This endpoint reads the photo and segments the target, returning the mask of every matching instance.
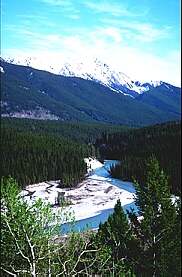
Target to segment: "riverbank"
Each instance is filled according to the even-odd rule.
[[[59,181],[44,182],[26,187],[27,188],[20,193],[29,203],[35,201],[35,199],[40,198],[44,201],[51,204],[55,210],[59,210],[60,208],[58,204],[60,197],[64,198],[65,201],[70,204],[68,207],[65,207],[65,211],[72,211],[75,221],[78,221],[84,219],[89,218],[102,213],[105,210],[109,209],[113,209],[118,199],[120,199],[122,207],[123,206],[134,202],[134,193],[128,191],[120,188],[108,182],[108,178],[103,177],[96,174],[93,174],[89,176],[75,188],[70,189],[64,188],[59,188]],[[97,169],[103,169],[104,165],[95,159],[89,158],[84,160],[87,164],[87,168],[88,172],[93,172]]]
[[[65,191],[65,198],[69,200],[73,204],[68,207],[73,211],[76,221],[95,216],[101,213],[105,210],[114,208],[115,204],[119,198],[122,206],[134,202],[134,194],[110,184],[109,182],[103,180],[99,180],[87,178],[82,184],[80,188],[69,190],[71,191]]]

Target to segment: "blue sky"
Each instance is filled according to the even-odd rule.
[[[149,79],[162,79],[179,85],[180,81],[180,0],[142,0],[138,1],[130,0],[23,0],[1,0],[1,19],[2,23],[1,34],[1,50],[2,56],[14,56],[23,55],[32,56],[40,56],[44,59],[51,59],[58,63],[59,57],[84,56],[93,56],[101,59],[134,78],[142,80]]]

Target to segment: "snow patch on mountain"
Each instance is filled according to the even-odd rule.
[[[5,73],[5,72],[2,66],[0,66],[0,71],[1,73]]]
[[[19,111],[10,112],[6,112],[1,114],[2,117],[6,117],[23,118],[35,119],[52,120],[59,120],[60,118],[48,110],[45,109],[41,107],[39,107],[32,110],[23,110],[19,112]],[[8,105],[7,103],[6,106],[3,102],[1,105],[1,108],[3,105],[7,107]]]
[[[162,85],[164,83],[161,81],[154,81],[150,80],[152,81],[148,82],[151,86],[156,87]]]

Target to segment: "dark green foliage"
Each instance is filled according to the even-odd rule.
[[[170,120],[178,120],[180,117],[180,92],[178,88],[173,88],[177,93],[170,95],[168,102],[161,106],[157,106],[150,103],[146,103],[122,94],[115,93],[107,87],[93,81],[84,80],[80,78],[72,77],[68,77],[52,74],[48,72],[34,69],[29,67],[11,64],[5,62],[0,60],[5,72],[1,74],[1,87],[2,113],[10,115],[17,112],[23,113],[28,112],[33,114],[37,118],[41,118],[41,111],[47,112],[61,120],[71,120],[93,122],[102,122],[118,124],[124,124],[130,126],[142,126]],[[171,98],[175,98],[176,102],[174,106]],[[160,87],[160,94],[166,93]],[[166,105],[168,109],[166,111]]]
[[[82,159],[89,156],[96,156],[99,158],[99,152],[93,145],[97,137],[101,137],[102,132],[116,132],[116,130],[127,130],[127,128],[120,126],[116,126],[80,123],[67,123],[55,121],[49,121],[22,119],[4,118],[1,122],[1,145],[2,155],[1,159],[2,163],[1,170],[1,176],[5,176],[10,175],[17,179],[22,185],[43,181],[61,179],[61,185],[68,186],[72,186],[82,179],[86,171],[85,165]]]
[[[20,183],[24,186],[25,185],[51,180],[60,180],[62,186],[70,187],[75,185],[83,178],[86,171],[86,166],[83,160],[89,154],[89,148],[85,145],[78,144],[68,140],[49,135],[34,134],[26,132],[18,132],[13,129],[3,128],[1,130],[1,148],[2,152],[1,161],[1,176],[5,176],[12,175]]]
[[[139,258],[139,269],[138,267],[139,276],[180,276],[181,265],[180,264],[181,249],[180,244],[181,239],[180,222],[179,215],[180,217],[180,200],[174,204],[172,202],[167,178],[162,169],[160,169],[158,161],[153,156],[147,163],[147,176],[145,186],[135,182],[136,190],[136,205],[138,206],[140,219],[137,219],[133,213],[129,213],[129,217],[134,235],[139,240],[141,249]]]
[[[68,138],[75,141],[83,143],[89,143],[94,144],[97,138],[101,138],[102,134],[105,133],[109,134],[110,133],[114,133],[119,131],[123,132],[128,131],[129,127],[124,126],[94,123],[74,122],[69,122],[50,120],[39,120],[11,118],[1,118],[1,128],[10,128],[13,130],[20,132],[24,132],[24,131],[33,133],[38,134],[55,136],[60,137]]]
[[[181,127],[180,122],[171,122],[164,124],[156,125],[139,129],[131,129],[126,132],[120,132],[112,134],[103,135],[102,139],[98,139],[96,145],[101,147],[100,148],[101,155],[108,159],[116,159],[122,162],[111,169],[112,176],[116,178],[120,178],[124,180],[132,180],[132,178],[137,179],[140,183],[144,184],[146,179],[146,161],[151,155],[155,155],[169,178],[169,182],[172,193],[180,194],[181,188]]]
[[[137,245],[137,241],[132,235],[130,226],[126,215],[123,210],[121,206],[120,200],[118,200],[114,208],[113,214],[109,216],[108,220],[104,223],[99,225],[99,229],[97,235],[97,239],[100,246],[105,245],[111,253],[112,260],[111,258],[108,262],[108,264],[111,268],[113,266],[112,264],[114,261],[115,269],[115,273],[118,274],[122,271],[126,273],[125,274],[133,272],[133,258],[132,260],[133,252],[134,247],[136,252],[138,248]]]

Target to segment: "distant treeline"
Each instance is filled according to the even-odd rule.
[[[121,163],[111,168],[111,173],[113,177],[122,179],[123,180],[132,180],[133,177],[143,184],[145,181],[145,176],[146,160],[153,155],[159,160],[161,166],[169,178],[169,182],[172,192],[179,194],[181,190],[181,122],[168,122],[168,123],[156,125],[138,129],[131,129],[126,132],[122,132],[109,134],[103,134],[102,138],[97,139],[96,146],[101,148],[100,149],[101,156],[106,159],[116,159],[121,161]]]
[[[54,136],[62,137],[71,139],[71,140],[83,143],[90,143],[94,144],[97,138],[101,137],[103,133],[115,133],[119,131],[125,132],[130,127],[106,124],[90,123],[72,122],[68,122],[52,120],[37,120],[29,119],[7,118],[1,118],[1,126],[4,128],[10,128],[19,132],[23,132],[25,131],[37,134],[42,134]]]

